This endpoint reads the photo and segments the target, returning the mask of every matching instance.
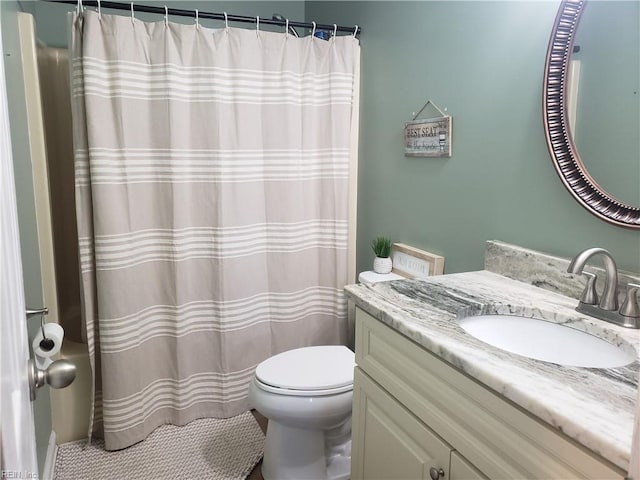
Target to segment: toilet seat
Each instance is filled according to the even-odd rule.
[[[269,392],[283,395],[310,396],[333,395],[353,390],[353,370],[355,366],[355,358],[353,352],[344,346],[314,346],[290,350],[274,356],[259,364],[256,370],[256,383],[259,388]]]

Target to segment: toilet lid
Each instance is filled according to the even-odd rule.
[[[256,370],[256,376],[259,381],[265,384],[284,389],[313,391],[318,390],[329,390],[352,385],[355,362],[354,353],[345,346],[313,346],[286,351],[270,358],[259,364]]]

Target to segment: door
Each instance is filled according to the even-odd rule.
[[[0,459],[1,478],[38,478],[38,471],[36,453],[34,421],[27,376],[27,364],[29,357],[27,328],[17,217],[16,200],[5,79],[2,42],[0,42],[0,104],[0,422],[1,428]]]

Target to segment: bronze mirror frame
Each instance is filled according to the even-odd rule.
[[[622,203],[603,190],[589,174],[584,165],[575,146],[569,127],[567,93],[570,62],[576,31],[586,0],[563,0],[560,4],[548,47],[544,73],[543,92],[543,111],[544,127],[550,154],[555,168],[565,186],[581,205],[591,213],[606,221],[619,226],[636,229],[640,229],[640,206],[633,206]]]

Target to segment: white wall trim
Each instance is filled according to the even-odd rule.
[[[50,436],[45,460],[42,473],[41,480],[53,480],[55,476],[55,466],[57,454],[58,447],[56,444],[56,432],[52,430]]]

